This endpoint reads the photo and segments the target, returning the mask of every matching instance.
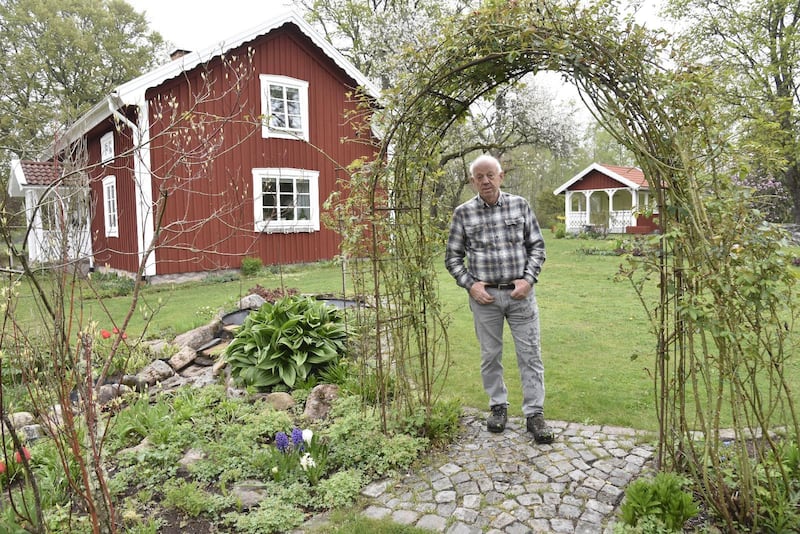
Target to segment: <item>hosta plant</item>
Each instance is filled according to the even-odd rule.
[[[258,310],[249,314],[226,350],[225,357],[231,368],[232,375],[238,384],[263,390],[282,384],[289,388],[339,361],[340,356],[345,353],[348,332],[344,314],[337,308],[312,298],[292,295],[271,303],[267,302]]]

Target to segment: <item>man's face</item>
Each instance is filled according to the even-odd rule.
[[[482,162],[474,167],[471,179],[473,186],[481,198],[489,204],[494,204],[498,200],[501,185],[504,177],[504,173],[498,169],[497,165],[492,162]]]

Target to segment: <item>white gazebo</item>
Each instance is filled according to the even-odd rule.
[[[555,195],[565,194],[565,221],[567,231],[574,233],[589,231],[597,231],[603,233],[650,233],[657,229],[653,214],[645,215],[648,210],[652,213],[652,205],[649,186],[640,168],[609,165],[593,163],[554,191]]]
[[[24,198],[27,230],[25,247],[29,261],[39,263],[49,263],[87,259],[91,262],[92,251],[89,228],[89,210],[88,189],[80,184],[70,183],[76,181],[63,178],[61,164],[54,162],[38,162],[14,159],[11,163],[11,172],[8,184],[8,193],[10,197]]]

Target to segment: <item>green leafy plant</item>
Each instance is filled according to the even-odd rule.
[[[339,508],[352,505],[358,497],[362,486],[364,482],[364,477],[360,470],[356,469],[350,469],[337,472],[333,474],[328,478],[320,481],[317,487],[317,497],[320,507]]]
[[[338,361],[339,357],[345,353],[348,333],[345,317],[338,309],[309,297],[289,296],[272,303],[267,302],[257,311],[249,314],[226,350],[225,356],[231,368],[231,374],[238,384],[263,389],[283,384],[290,389],[298,380],[303,381]]]
[[[228,498],[215,494],[209,492],[199,487],[196,482],[188,482],[184,480],[171,480],[166,483],[164,487],[164,504],[182,511],[192,517],[197,517],[203,514],[214,514],[226,508],[231,507],[234,503],[232,498]]]
[[[266,534],[276,532],[286,532],[301,524],[304,519],[304,514],[300,509],[289,502],[274,496],[269,496],[259,504],[258,508],[247,513],[230,513],[225,516],[225,521],[238,532],[245,534]]]
[[[129,277],[112,272],[94,272],[89,275],[90,281],[99,298],[105,298],[130,295],[133,291],[135,285],[135,281]]]
[[[246,257],[242,259],[241,268],[241,274],[245,276],[253,276],[257,274],[261,271],[263,267],[263,261],[259,258]]]
[[[625,525],[636,526],[645,519],[658,525],[663,525],[667,532],[681,532],[684,522],[698,514],[698,509],[691,495],[683,489],[686,480],[673,473],[659,472],[653,479],[638,479],[627,488],[625,501],[621,507],[622,520]]]

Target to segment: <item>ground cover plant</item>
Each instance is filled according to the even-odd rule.
[[[195,532],[229,531],[243,533],[284,532],[301,524],[311,514],[325,510],[346,508],[358,502],[360,489],[370,480],[406,470],[430,444],[430,440],[412,420],[402,428],[383,434],[375,409],[365,407],[360,397],[343,384],[342,395],[325,422],[302,421],[302,401],[290,412],[277,411],[267,403],[247,398],[228,398],[224,387],[185,388],[150,400],[146,394],[134,400],[114,418],[107,434],[109,482],[114,498],[118,501],[125,532],[181,532],[190,527]],[[70,515],[64,507],[68,504],[66,492],[47,485],[45,518],[49,531],[92,532],[86,517]],[[57,479],[58,460],[46,439],[29,450],[32,469],[46,484]],[[244,511],[232,490],[242,484],[259,490],[270,496],[255,507]],[[442,427],[452,432],[457,425],[457,410],[437,411]],[[7,514],[0,522],[3,532],[14,532],[15,523]],[[190,450],[198,460],[188,466],[180,461]],[[18,469],[1,480],[6,485],[18,477]],[[298,388],[293,395],[301,400],[308,392]]]

